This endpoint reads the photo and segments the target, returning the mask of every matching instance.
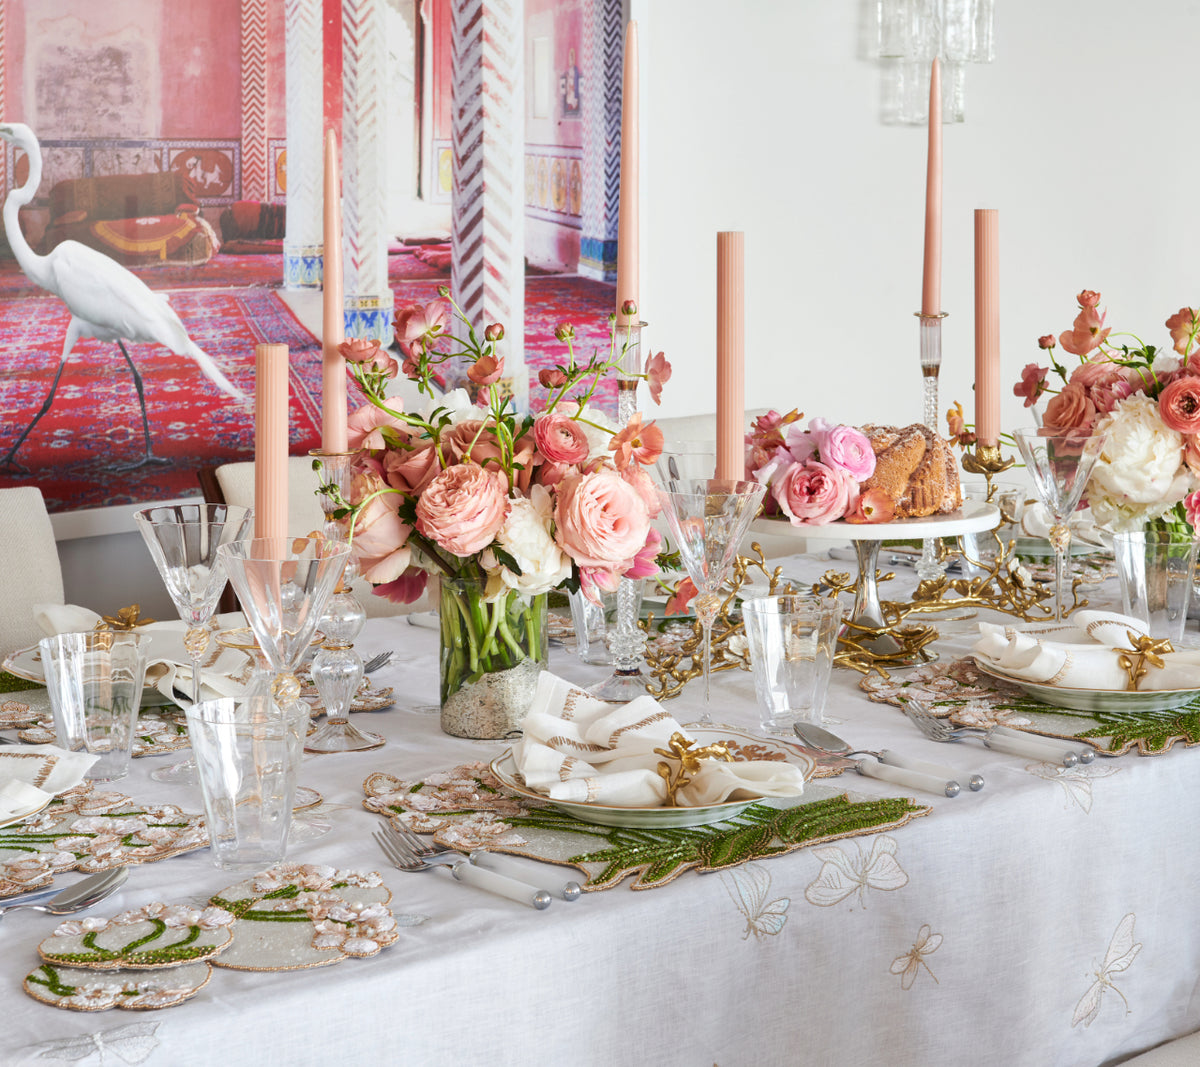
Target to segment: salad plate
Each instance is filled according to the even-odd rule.
[[[527,787],[517,768],[511,747],[490,763],[490,770],[506,788],[525,798],[548,804],[583,821],[600,825],[648,829],[685,827],[707,825],[733,818],[753,804],[776,798],[755,797],[699,807],[622,807],[582,802],[554,800]],[[690,725],[685,727],[689,736],[702,745],[720,742],[728,745],[736,760],[782,760],[801,768],[806,780],[812,777],[816,764],[810,757],[777,740],[751,735],[735,728]]]
[[[1185,706],[1200,697],[1200,689],[1142,690],[1135,691],[1055,686],[1043,684],[1010,674],[976,657],[975,663],[981,673],[999,681],[1019,687],[1031,697],[1048,705],[1089,712],[1122,713],[1138,713],[1171,710]]]

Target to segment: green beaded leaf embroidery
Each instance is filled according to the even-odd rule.
[[[905,798],[888,798],[852,803],[844,794],[782,810],[754,803],[735,818],[706,827],[640,829],[587,824],[555,809],[532,810],[521,816],[506,816],[504,821],[514,826],[572,832],[606,839],[607,846],[570,856],[567,861],[575,865],[603,863],[603,870],[588,877],[588,888],[606,888],[635,873],[634,890],[661,886],[692,867],[701,872],[717,870],[753,860],[787,853],[816,843],[897,827],[932,810]]]

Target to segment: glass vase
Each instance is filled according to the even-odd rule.
[[[486,579],[442,578],[440,596],[440,692],[442,729],[450,735],[478,739],[503,739],[518,732],[533,700],[539,676],[547,664],[547,595],[528,597],[515,590],[503,591],[489,601]]]
[[[1198,545],[1190,534],[1147,526],[1142,530],[1113,533],[1113,550],[1122,592],[1123,613],[1144,621],[1151,637],[1168,639],[1177,644],[1182,640],[1187,619]]]

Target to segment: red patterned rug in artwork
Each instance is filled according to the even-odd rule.
[[[52,512],[165,499],[198,494],[197,468],[253,457],[254,345],[267,342],[290,346],[290,450],[300,454],[319,444],[321,357],[318,342],[304,329],[272,290],[250,289],[175,292],[171,302],[192,338],[248,397],[241,403],[221,392],[190,360],[156,344],[126,344],[143,378],[154,453],[169,462],[120,472],[116,467],[137,460],[144,454],[140,412],[132,375],[116,344],[81,340],[68,359],[53,404],[14,456],[23,471],[0,467],[0,487],[38,484]],[[53,297],[0,300],[0,456],[4,455],[41,407],[56,371],[69,317],[64,305]]]

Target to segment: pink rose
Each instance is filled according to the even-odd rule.
[[[383,476],[389,485],[408,495],[418,496],[441,470],[436,450],[430,441],[414,442],[414,447],[406,449],[389,449],[382,457]]]
[[[371,402],[358,409],[347,418],[347,440],[349,449],[382,449],[387,446],[381,429],[387,427],[395,431],[402,440],[408,440],[409,429],[406,423],[386,412]]]
[[[539,415],[534,422],[533,431],[536,448],[549,464],[574,464],[584,462],[589,454],[589,444],[582,426],[575,420],[564,414],[552,413]]]
[[[639,466],[631,466],[620,472],[621,477],[636,489],[646,505],[650,519],[657,517],[661,507],[661,503],[656,485],[645,469]]]
[[[810,421],[810,430],[822,463],[826,465],[843,471],[857,482],[868,479],[875,470],[875,454],[869,441],[863,433],[852,426],[832,424],[818,418]]]
[[[432,480],[416,502],[416,526],[420,533],[454,555],[466,557],[480,551],[493,541],[505,521],[509,507],[503,472],[487,470],[473,463],[460,463],[445,469]]]
[[[1097,418],[1096,409],[1085,388],[1078,382],[1068,382],[1061,391],[1049,401],[1043,421],[1046,428],[1059,431],[1076,430],[1089,433]]]
[[[586,474],[566,476],[558,485],[555,509],[556,539],[560,546],[581,567],[599,568],[624,572],[644,546],[650,521],[646,505],[638,491],[614,470],[604,468]]]
[[[794,525],[822,525],[838,520],[854,508],[858,498],[857,483],[844,472],[830,467],[818,461],[811,460],[803,464],[796,464],[787,470],[774,484],[772,491],[782,510]]]
[[[1185,375],[1170,383],[1158,397],[1159,412],[1164,424],[1170,429],[1186,434],[1195,434],[1200,432],[1200,377],[1193,375]]]
[[[352,504],[358,505],[371,499],[355,516],[351,546],[353,556],[363,576],[375,585],[397,580],[410,565],[411,551],[406,544],[412,528],[400,520],[396,510],[402,498],[390,491],[373,467],[356,470],[352,478],[350,492]]]

